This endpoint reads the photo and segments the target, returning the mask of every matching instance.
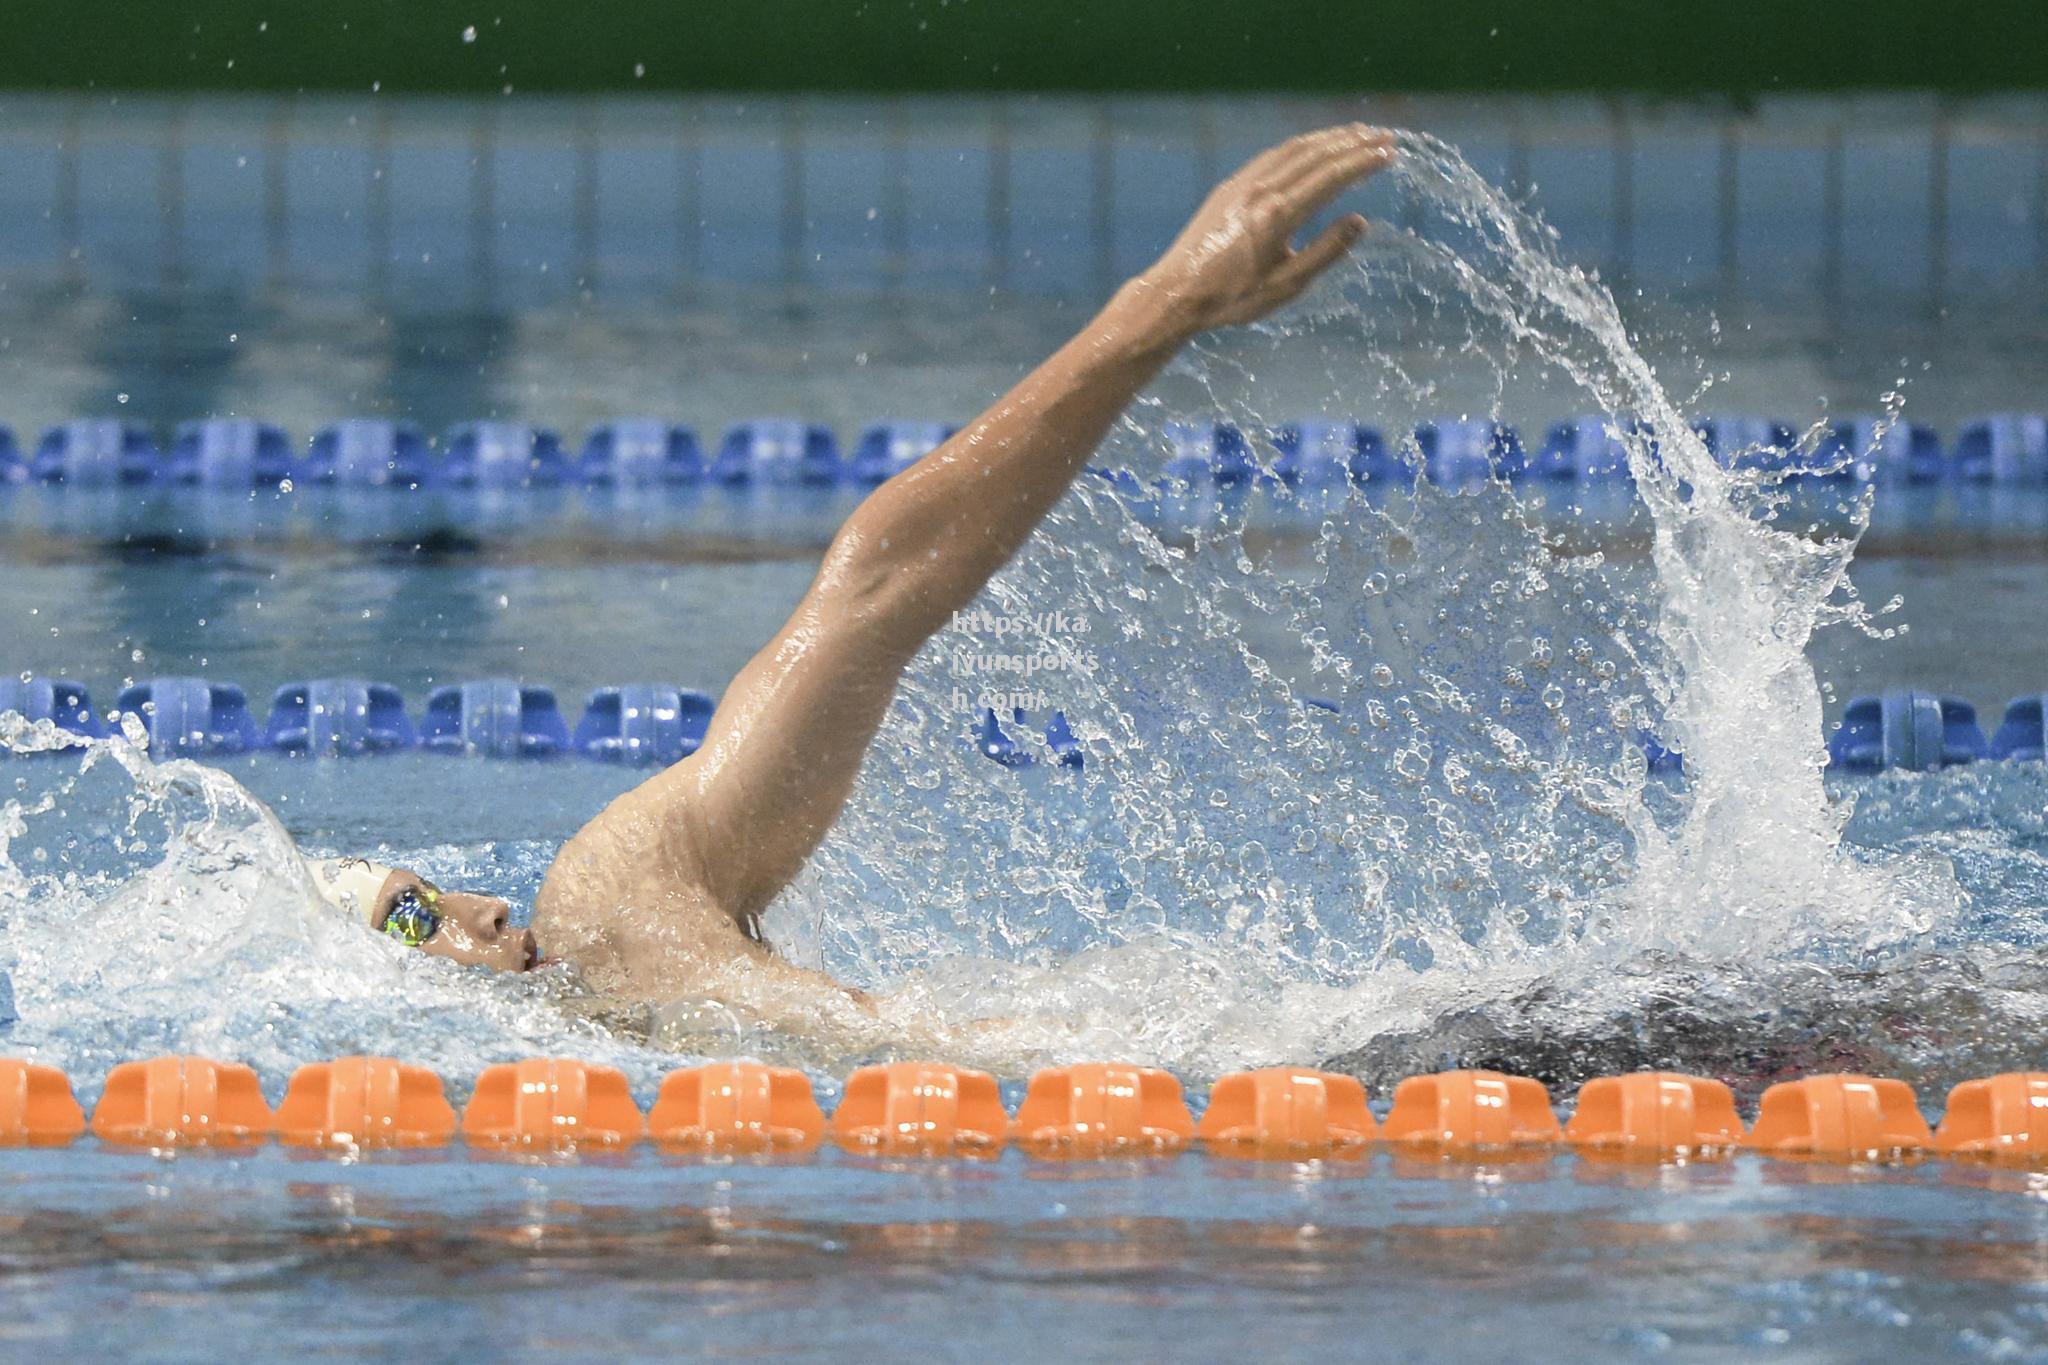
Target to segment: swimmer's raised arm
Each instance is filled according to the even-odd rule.
[[[1255,320],[1290,302],[1355,242],[1366,224],[1354,213],[1337,222],[1298,252],[1288,242],[1301,225],[1345,187],[1383,164],[1391,153],[1388,136],[1359,124],[1304,135],[1264,153],[1216,189],[1158,263],[1125,285],[1090,325],[966,428],[871,495],[843,524],[817,580],[820,587],[850,589],[878,646],[908,658],[1005,564],[1071,483],[1130,400],[1193,335],[1216,326]]]
[[[1193,335],[1212,327],[1255,320],[1293,300],[1356,241],[1366,224],[1355,214],[1341,218],[1297,251],[1291,237],[1343,189],[1384,166],[1394,154],[1390,136],[1362,124],[1307,133],[1262,153],[1216,189],[1157,263],[1124,286],[1089,325],[976,420],[867,498],[841,526],[812,585],[775,638],[743,668],[726,691],[700,751],[615,804],[620,817],[661,824],[673,874],[700,882],[704,896],[744,925],[793,877],[836,819],[904,668],[923,643],[979,592],[1056,502],[1132,398]]]

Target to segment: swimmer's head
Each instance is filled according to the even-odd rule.
[[[445,891],[409,870],[389,867],[361,858],[309,859],[314,884],[329,903],[403,944],[468,965],[483,965],[506,971],[530,971],[540,959],[533,931],[511,926],[507,901],[469,892]]]

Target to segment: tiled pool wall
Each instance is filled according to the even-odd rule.
[[[1430,131],[1458,144],[1483,175],[1535,203],[1577,256],[1615,282],[1722,297],[1943,310],[2041,299],[2048,263],[2048,100],[2036,94],[1963,100],[1919,95],[1785,97],[1747,104],[1582,98],[589,97],[402,98],[364,95],[273,97],[0,94],[0,278],[66,275],[100,285],[333,288],[509,307],[592,294],[628,296],[713,281],[874,290],[984,286],[1053,295],[1095,295],[1146,261],[1213,180],[1261,147],[1299,129],[1357,117]]]

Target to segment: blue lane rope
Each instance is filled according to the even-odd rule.
[[[571,727],[553,690],[514,679],[487,679],[436,687],[416,714],[396,686],[368,679],[330,678],[286,683],[272,694],[267,719],[259,723],[242,686],[200,677],[168,676],[140,681],[120,691],[112,713],[135,714],[148,732],[153,752],[181,756],[214,756],[259,751],[314,757],[352,757],[410,751],[534,759],[568,756],[635,765],[673,763],[697,751],[716,705],[709,693],[658,682],[600,687],[589,693],[579,720]],[[1996,731],[1987,738],[1970,701],[1929,692],[1898,689],[1850,701],[1828,745],[1830,770],[1841,772],[1924,771],[1985,761],[2042,761],[2048,691],[2012,698]],[[1086,751],[1064,711],[983,710],[963,719],[969,746],[1002,767],[1083,767]],[[97,712],[87,687],[69,679],[15,676],[0,680],[0,708],[87,738],[102,738],[115,730],[112,715]],[[1651,772],[1682,771],[1682,755],[1648,732],[1639,738]],[[1304,707],[1341,713],[1339,701],[1303,695]]]
[[[873,485],[895,474],[945,440],[955,428],[933,421],[886,421],[870,425],[844,450],[829,427],[795,418],[765,418],[737,423],[710,449],[690,426],[647,418],[611,420],[591,429],[577,454],[549,427],[500,421],[458,423],[437,443],[411,422],[355,418],[324,426],[301,449],[281,427],[250,418],[212,419],[180,424],[164,446],[145,424],[104,418],[54,424],[30,450],[0,425],[0,483],[226,489],[328,487],[416,490],[727,485],[828,487]],[[1643,427],[1595,413],[1552,423],[1541,442],[1526,442],[1513,425],[1462,419],[1427,422],[1406,434],[1346,421],[1302,420],[1259,433],[1224,423],[1172,423],[1160,432],[1165,474],[1151,486],[1164,490],[1202,485],[1372,486],[1421,477],[1446,486],[1488,478],[1623,484],[1630,478],[1624,438],[1647,439]],[[1948,444],[1927,425],[1854,417],[1833,421],[1804,452],[1793,425],[1740,413],[1703,416],[1695,426],[1711,452],[1726,462],[1820,482],[2048,487],[2048,415],[2004,412],[1965,423]],[[1268,467],[1254,457],[1254,436],[1262,436],[1275,455]]]

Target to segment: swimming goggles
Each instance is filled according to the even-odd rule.
[[[432,939],[441,927],[442,917],[438,909],[442,894],[433,888],[408,886],[399,892],[386,916],[383,932],[410,947],[418,947]]]

